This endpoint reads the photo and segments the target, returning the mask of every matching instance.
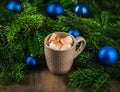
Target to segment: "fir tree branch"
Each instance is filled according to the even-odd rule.
[[[99,78],[100,79],[96,79],[95,82],[95,84],[94,82],[92,86],[89,90],[89,92],[98,92],[96,91],[100,89],[98,88],[102,89],[101,86],[106,82],[109,77],[110,76],[106,73],[102,74]],[[101,80],[102,80],[102,81],[101,82]]]
[[[68,75],[69,83],[67,84],[71,87],[88,87],[92,85],[95,81],[93,81],[97,78],[99,78],[99,76],[103,73],[103,69],[101,68],[100,68],[96,70],[94,68],[92,69],[88,68],[86,69],[82,69],[78,68],[77,70],[73,72]],[[102,81],[104,80],[99,80]]]

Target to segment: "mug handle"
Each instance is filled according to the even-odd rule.
[[[84,38],[80,36],[78,37],[77,37],[75,41],[77,45],[80,41],[81,43],[79,47],[75,52],[75,58],[83,51],[86,45],[86,42]]]

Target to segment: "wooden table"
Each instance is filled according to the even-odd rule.
[[[87,92],[86,90],[81,88],[82,89],[78,88],[71,88],[67,86],[67,82],[66,81],[67,75],[56,75],[50,72],[47,68],[47,65],[46,68],[42,68],[32,71],[27,74],[26,75],[26,79],[25,83],[21,84],[12,84],[8,86],[6,86],[0,85],[0,92]],[[111,80],[113,81],[109,81],[112,87],[111,90],[111,92],[120,92],[120,83],[119,81]]]

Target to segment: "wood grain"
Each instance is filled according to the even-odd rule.
[[[36,72],[36,76],[35,74],[36,78],[36,89],[37,91],[36,92],[84,92],[84,90],[83,89],[79,89],[79,91],[78,90],[77,88],[71,88],[66,85],[65,80],[66,78],[65,77],[67,76],[63,75],[56,75],[52,73],[47,70],[43,70],[45,71],[40,72],[42,73]]]
[[[109,84],[111,84],[111,92],[120,92],[120,81],[115,80],[111,80],[110,82],[109,80]]]
[[[44,69],[40,71],[34,71],[28,74],[27,75],[26,81],[25,83],[20,85],[21,84],[14,84],[7,86],[0,85],[0,92],[87,92],[87,90],[86,89],[78,88],[71,88],[67,86],[67,81],[66,83],[67,75],[56,75],[52,73],[47,69]],[[111,86],[111,91],[109,92],[120,92],[120,82],[118,81],[113,80],[109,81],[109,82]]]

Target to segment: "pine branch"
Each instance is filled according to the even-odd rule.
[[[8,44],[7,39],[8,30],[7,30],[6,26],[0,25],[0,49],[5,48],[6,48],[7,44]]]
[[[38,41],[39,51],[38,53],[41,55],[45,54],[44,53],[44,38],[47,36],[45,35],[47,34],[43,33],[37,31],[36,33],[36,37]],[[43,32],[44,32],[44,31],[43,30]]]
[[[101,26],[98,22],[97,24],[97,20],[96,22],[93,18],[85,18],[78,16],[71,12],[66,10],[65,12],[66,12],[67,17],[62,16],[61,18],[64,18],[61,20],[67,23],[71,24],[76,23],[73,25],[81,25],[77,27],[79,27],[82,26],[80,27],[84,26],[82,27],[88,26],[88,28],[101,28]]]
[[[19,63],[21,64],[17,63],[11,67],[11,75],[14,80],[19,83],[22,83],[25,79],[25,73],[24,68],[25,70],[25,64],[23,63]]]
[[[114,64],[110,67],[106,67],[106,72],[108,72],[110,76],[110,78],[116,80],[120,80],[120,57],[115,64]]]
[[[102,74],[97,80],[96,78],[93,84],[89,90],[89,92],[96,92],[100,89],[102,89],[102,87],[101,87],[107,80],[109,76],[107,73]]]
[[[93,54],[93,53],[83,51],[85,52],[81,53],[82,54],[78,56],[75,60],[75,65],[80,67],[83,68],[95,68],[93,69],[99,68],[104,66],[99,65],[99,61],[98,63],[96,58],[95,60],[95,57],[96,53]]]
[[[8,36],[8,42],[12,41],[14,39],[15,35],[21,31],[24,33],[25,30],[26,34],[24,34],[25,36],[29,34],[30,31],[35,30],[36,30],[41,26],[44,19],[45,18],[41,15],[26,15],[22,17],[21,17],[16,20],[14,20],[16,21],[12,23],[9,29],[10,29],[10,32]]]
[[[9,77],[8,71],[9,70],[5,69],[1,72],[0,77],[0,83],[4,85],[9,85],[11,82],[10,75]]]
[[[99,78],[100,75],[103,74],[104,69],[100,68],[95,70],[95,69],[86,68],[88,69],[82,69],[78,68],[77,70],[73,72],[68,75],[69,83],[67,84],[71,87],[88,87],[92,85],[94,84],[92,83],[94,83],[96,78]],[[102,79],[101,81],[103,81]]]
[[[105,0],[107,1],[103,0],[102,0],[102,4],[108,8],[113,9],[111,8],[116,9],[120,8],[119,3],[120,5],[120,1],[114,0],[115,1],[111,0],[113,1]]]
[[[100,70],[100,68],[96,69],[92,68],[94,69],[90,68],[86,69],[79,69],[81,68],[78,69],[75,71],[69,74],[68,77],[69,81],[68,85],[71,87],[89,87],[89,92],[97,92],[97,90],[102,89],[103,84],[106,83],[106,82],[109,77],[108,73],[104,73],[104,69],[101,68]]]

